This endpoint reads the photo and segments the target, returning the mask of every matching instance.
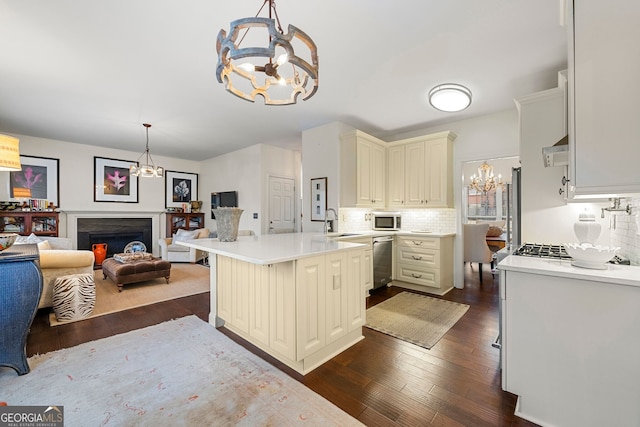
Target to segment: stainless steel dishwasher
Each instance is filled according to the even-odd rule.
[[[381,236],[373,238],[373,289],[376,289],[385,286],[392,281],[392,262],[393,240],[393,236]]]

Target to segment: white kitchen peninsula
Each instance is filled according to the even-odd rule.
[[[544,426],[640,426],[640,284],[640,267],[608,264],[605,270],[584,269],[572,266],[570,261],[511,255],[499,263],[500,277],[502,355],[502,389],[518,395],[516,415]]]
[[[216,239],[196,239],[180,244],[209,252],[211,291],[211,309],[209,322],[217,327],[222,325],[304,375],[362,339],[362,330],[366,314],[366,283],[370,266],[365,260],[366,245],[339,241],[318,233],[292,233],[241,237],[236,242],[221,242]]]

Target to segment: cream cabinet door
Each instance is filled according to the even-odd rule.
[[[402,207],[404,206],[405,190],[405,148],[403,145],[399,145],[388,148],[387,154],[388,164],[387,172],[388,180],[388,189],[387,187],[388,203],[389,206]]]
[[[425,192],[424,194],[426,207],[453,207],[452,156],[452,145],[448,139],[440,139],[425,142],[425,167],[426,171],[424,185]]]
[[[425,149],[423,140],[411,143],[405,145],[405,164],[406,168],[405,181],[405,205],[408,207],[423,207],[425,200],[424,190],[425,178]]]
[[[371,154],[370,179],[372,183],[372,206],[377,207],[384,207],[386,202],[385,192],[386,184],[386,158],[385,147],[376,144],[372,144],[371,149]]]
[[[227,322],[231,322],[232,318],[231,314],[232,306],[232,290],[233,278],[231,258],[216,255],[217,271],[217,316]]]
[[[359,136],[357,140],[356,157],[356,189],[357,206],[371,207],[372,206],[385,206],[386,166],[386,158],[385,147]]]
[[[294,272],[294,262],[292,261],[262,267],[268,269],[269,279],[269,297],[268,301],[269,309],[269,347],[281,354],[292,360],[296,360],[296,319],[295,300],[296,290]],[[267,305],[267,300],[262,303]]]
[[[250,284],[255,280],[254,269],[252,264],[232,259],[232,270],[236,273],[232,278],[231,290],[232,296],[231,323],[236,327],[244,332],[249,333],[249,300],[250,302],[249,293]]]
[[[343,252],[338,253],[325,256],[326,262],[326,323],[327,343],[332,342],[346,334],[347,330],[346,289],[347,289],[345,263],[346,258]]]
[[[365,296],[368,296],[368,291],[373,289],[373,258],[371,249],[366,249],[363,256],[364,292]]]
[[[249,285],[249,335],[264,345],[270,345],[270,307],[269,303],[270,299],[270,267],[268,266],[250,264],[248,267],[253,270],[253,279]]]
[[[324,255],[315,257],[305,258],[296,261],[296,281],[297,287],[296,291],[297,345],[296,360],[301,360],[311,354],[323,348],[326,342],[326,268]]]
[[[347,297],[346,303],[347,315],[348,331],[364,326],[366,317],[366,299],[364,295],[365,280],[364,249],[347,251]]]
[[[250,311],[249,306],[249,289],[254,280],[254,270],[252,264],[246,263],[230,258],[222,256],[217,256],[217,303],[218,317],[228,322],[243,332],[249,334],[249,315]]]
[[[356,190],[357,206],[371,206],[374,195],[373,183],[371,179],[371,168],[373,152],[373,144],[367,140],[357,139],[356,158]]]

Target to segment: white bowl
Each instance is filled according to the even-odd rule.
[[[594,245],[587,243],[577,244],[579,243],[564,243],[563,245],[569,255],[573,258],[572,265],[579,267],[593,269],[606,269],[607,267],[606,263],[612,259],[619,247],[613,247]]]
[[[0,233],[0,251],[7,249],[12,246],[15,242],[18,235],[19,234],[13,233]]]

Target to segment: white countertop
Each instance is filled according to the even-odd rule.
[[[335,238],[364,236],[373,237],[386,236],[405,235],[441,238],[451,236],[455,236],[455,233],[445,233],[426,231],[407,231],[403,230],[395,231],[373,230],[369,230],[365,231],[356,231],[336,232],[328,233],[327,236]]]
[[[640,267],[614,264],[606,264],[606,270],[589,269],[572,266],[570,260],[564,260],[511,255],[499,262],[497,267],[499,270],[523,272],[551,276],[562,277],[624,285],[640,287]]]
[[[178,244],[256,264],[265,265],[289,261],[319,255],[325,253],[347,250],[365,245],[341,241],[321,233],[285,233],[283,234],[270,234],[259,236],[239,236],[235,242],[221,242],[216,239],[199,239],[176,243]]]

